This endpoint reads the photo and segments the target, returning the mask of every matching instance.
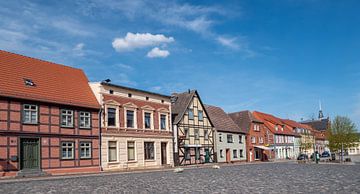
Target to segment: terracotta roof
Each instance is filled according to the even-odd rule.
[[[246,131],[245,130],[241,130],[234,122],[224,111],[224,110],[219,107],[207,105],[205,105],[205,108],[208,114],[208,115],[213,123],[216,130],[219,131],[235,133],[246,133]]]
[[[82,70],[45,61],[5,51],[0,50],[0,96],[17,98],[52,103],[99,109],[100,106],[88,84],[88,79]],[[33,83],[35,86],[30,86],[25,84],[27,78],[29,84]]]
[[[230,117],[238,126],[241,130],[246,132],[247,133],[249,132],[251,124],[251,122],[263,123],[263,122],[253,116],[251,112],[247,110],[246,110],[244,111],[243,111],[231,113],[228,114]]]
[[[295,136],[294,135],[298,136],[298,135],[294,133],[292,129],[283,122],[281,121],[283,120],[272,115],[256,111],[254,111],[253,114],[255,117],[263,121],[265,125],[271,132],[275,134],[291,135]],[[277,125],[280,127],[284,126],[284,130],[280,130],[282,129],[280,128],[277,130],[275,130],[275,126]]]

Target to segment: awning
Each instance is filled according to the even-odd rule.
[[[257,145],[253,147],[259,148],[265,150],[271,150],[274,148],[270,147],[269,147]]]

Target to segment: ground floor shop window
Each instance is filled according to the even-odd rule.
[[[145,141],[144,146],[145,160],[154,160],[154,142],[146,142]]]
[[[135,159],[135,143],[136,142],[132,141],[127,143],[128,157],[128,161],[134,161]]]

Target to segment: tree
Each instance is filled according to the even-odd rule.
[[[340,116],[336,116],[327,132],[327,137],[329,142],[329,146],[330,150],[334,152],[338,152],[342,150],[342,145],[344,150],[348,149],[348,148],[356,146],[359,141],[359,137],[357,133],[357,129],[355,124],[347,117]]]

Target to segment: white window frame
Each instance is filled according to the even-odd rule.
[[[75,142],[69,141],[61,141],[61,159],[66,160],[73,160],[75,157]],[[66,152],[67,153],[66,155],[68,156],[63,156],[63,150],[64,148],[67,149]],[[69,151],[68,149],[70,148],[72,149],[71,154],[73,156],[69,157]],[[70,144],[71,144],[71,146],[67,145]],[[65,147],[64,145],[65,143]]]
[[[118,141],[116,140],[108,140],[107,143],[107,159],[108,163],[115,163],[119,162],[119,155],[118,151],[119,149]],[[108,156],[110,156],[109,147],[110,142],[115,142],[116,148],[116,153],[115,151],[116,155],[116,161],[110,161],[110,157]]]
[[[159,116],[159,130],[167,131],[168,129],[168,113],[159,112],[158,114]],[[161,116],[164,115],[165,117],[165,129],[162,129],[161,126]]]
[[[237,153],[237,149],[233,149],[233,158],[238,158],[237,155],[238,151]]]
[[[200,130],[198,128],[194,128],[194,138],[195,140],[199,140],[200,138]]]
[[[205,140],[209,140],[209,130],[208,129],[204,129],[204,138]]]
[[[80,141],[79,144],[79,158],[82,159],[91,159],[92,157],[92,142],[88,141]],[[87,149],[89,149],[89,155],[87,156],[81,156],[82,150],[82,148]],[[89,144],[87,145],[83,145],[83,146],[80,144]]]
[[[188,108],[188,119],[190,120],[194,120],[194,115],[195,117],[194,113],[194,109],[190,108]],[[192,113],[192,117],[190,117],[190,110]]]
[[[252,144],[256,144],[256,137],[255,136],[251,136],[251,142]]]
[[[259,137],[259,143],[262,144],[264,143],[263,138],[264,137]]]
[[[29,124],[38,124],[39,117],[39,113],[38,109],[39,111],[38,105],[30,104],[23,104],[22,117],[22,123]],[[36,121],[32,122],[32,112],[33,112],[37,113],[35,115],[35,120]],[[29,115],[29,121],[26,121],[25,119],[25,115],[27,111]],[[29,106],[29,108],[25,108],[25,106]],[[33,108],[35,107],[35,109],[31,109]]]
[[[60,123],[61,127],[70,127],[70,128],[74,127],[74,110],[68,109],[61,109],[60,112]],[[63,121],[63,116],[65,116],[66,120],[66,124],[64,125],[62,121]],[[68,117],[71,116],[71,125],[68,124]],[[62,111],[66,111],[65,113]]]
[[[243,140],[242,139],[243,135],[239,135],[238,138],[239,136],[239,143],[242,144],[243,144]]]
[[[124,118],[125,128],[127,128],[136,129],[137,127],[137,110],[136,108],[132,108],[124,107],[124,116],[125,120]],[[133,127],[128,127],[127,124],[127,111],[133,111]]]
[[[151,129],[152,131],[154,128],[154,122],[153,115],[154,115],[153,111],[145,110],[143,110],[143,118],[142,116],[143,120],[143,129],[147,130]],[[150,113],[150,128],[145,128],[145,121],[146,123],[145,118],[145,113]]]
[[[204,111],[202,110],[198,110],[198,121],[204,121]],[[202,115],[200,120],[200,113],[201,111],[201,115]]]
[[[91,112],[85,111],[80,111],[79,114],[79,128],[86,129],[90,129],[92,125],[92,117]],[[82,125],[82,121],[81,118],[84,118],[84,122],[83,122],[85,126],[80,126]],[[88,125],[86,125],[86,120],[87,118],[89,122],[88,121]],[[89,115],[86,115],[87,114]]]
[[[130,140],[126,142],[126,149],[127,161],[130,162],[137,162],[137,150],[136,148],[137,144],[135,140]],[[134,160],[129,160],[129,152],[128,148],[129,148],[128,146],[129,142],[133,142],[134,144]]]
[[[114,104],[106,104],[105,107],[105,126],[108,128],[119,128],[120,124],[119,119],[119,106]],[[112,108],[115,109],[115,126],[109,126],[108,123],[108,108]]]
[[[231,134],[227,134],[227,143],[233,143],[234,142],[233,139],[233,135]],[[229,138],[230,137],[232,138]],[[230,140],[232,141],[229,141]]]

